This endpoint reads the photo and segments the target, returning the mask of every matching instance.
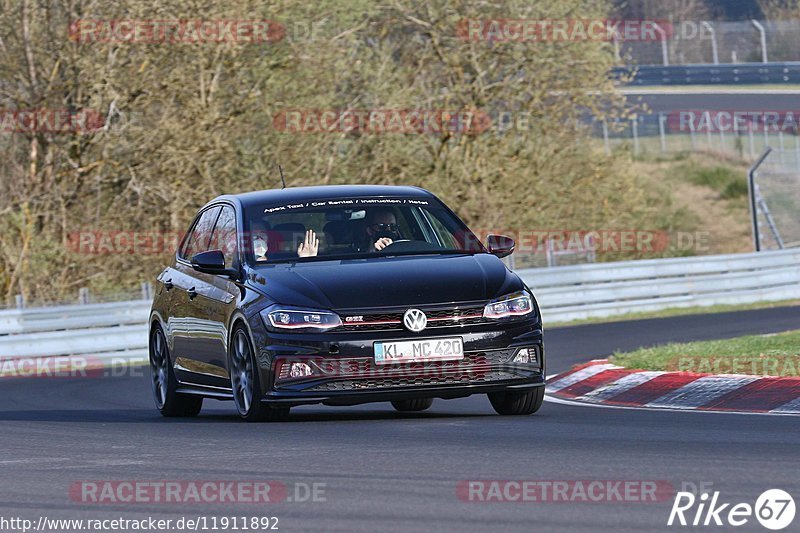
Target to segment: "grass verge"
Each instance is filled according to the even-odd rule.
[[[623,353],[616,353],[609,359],[615,364],[628,368],[662,371],[673,371],[720,374],[746,374],[762,376],[795,377],[800,376],[800,329],[777,334],[739,337],[730,339],[684,343],[675,343]]]
[[[717,305],[698,307],[669,308],[665,310],[630,313],[606,317],[597,317],[582,319],[566,322],[547,322],[545,317],[545,326],[549,328],[574,326],[579,325],[605,323],[677,316],[718,313],[783,307],[800,305],[800,300],[783,300],[772,302],[762,302],[750,304]]]

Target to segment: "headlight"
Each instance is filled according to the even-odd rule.
[[[300,309],[289,309],[273,307],[261,311],[261,315],[267,325],[275,329],[296,329],[325,330],[342,325],[341,319],[337,314],[327,311]]]
[[[509,295],[489,303],[485,307],[483,315],[485,318],[496,319],[512,316],[519,316],[526,315],[533,312],[533,302],[531,297],[528,293],[523,291]]]

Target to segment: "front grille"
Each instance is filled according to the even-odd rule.
[[[383,313],[374,313],[344,312],[340,313],[342,317],[343,325],[328,331],[335,332],[403,330],[403,310]],[[429,308],[419,307],[426,315],[428,319],[427,329],[460,325],[468,325],[485,323],[483,316],[484,304],[478,306],[472,305],[465,307]],[[347,321],[351,317],[360,317],[359,322]]]
[[[436,385],[459,384],[476,384],[510,380],[523,377],[511,371],[503,370],[490,370],[482,372],[463,372],[451,375],[407,377],[393,377],[337,380],[321,384],[305,389],[309,391],[340,391],[370,389],[379,389]]]
[[[517,348],[467,352],[462,360],[413,362],[383,365],[374,363],[374,359],[366,357],[352,358],[317,358],[304,360],[314,368],[314,377],[330,380],[325,383],[318,383],[302,390],[311,391],[332,391],[374,389],[452,384],[477,384],[530,376],[532,372],[539,372],[535,367],[523,368],[511,363]],[[276,388],[293,387],[303,382],[303,379],[287,381],[281,384],[276,383]],[[513,365],[505,368],[498,368],[506,365]]]
[[[476,352],[466,352],[462,360],[442,361],[408,362],[396,364],[376,364],[373,358],[341,358],[337,359],[327,358],[320,360],[311,360],[310,364],[318,368],[325,377],[379,377],[421,373],[434,371],[439,372],[455,371],[459,369],[486,367],[506,363],[512,360],[515,348],[491,350]]]

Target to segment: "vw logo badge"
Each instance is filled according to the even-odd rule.
[[[427,317],[423,311],[411,308],[406,311],[403,316],[403,323],[407,329],[413,332],[419,332],[426,328],[427,322]]]

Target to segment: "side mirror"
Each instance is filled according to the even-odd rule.
[[[225,265],[225,260],[223,252],[219,250],[210,250],[194,255],[191,259],[191,266],[197,271],[210,274],[228,274],[229,272]]]
[[[515,242],[512,238],[501,235],[491,234],[487,236],[487,246],[489,253],[501,258],[505,257],[513,253],[515,248]]]

